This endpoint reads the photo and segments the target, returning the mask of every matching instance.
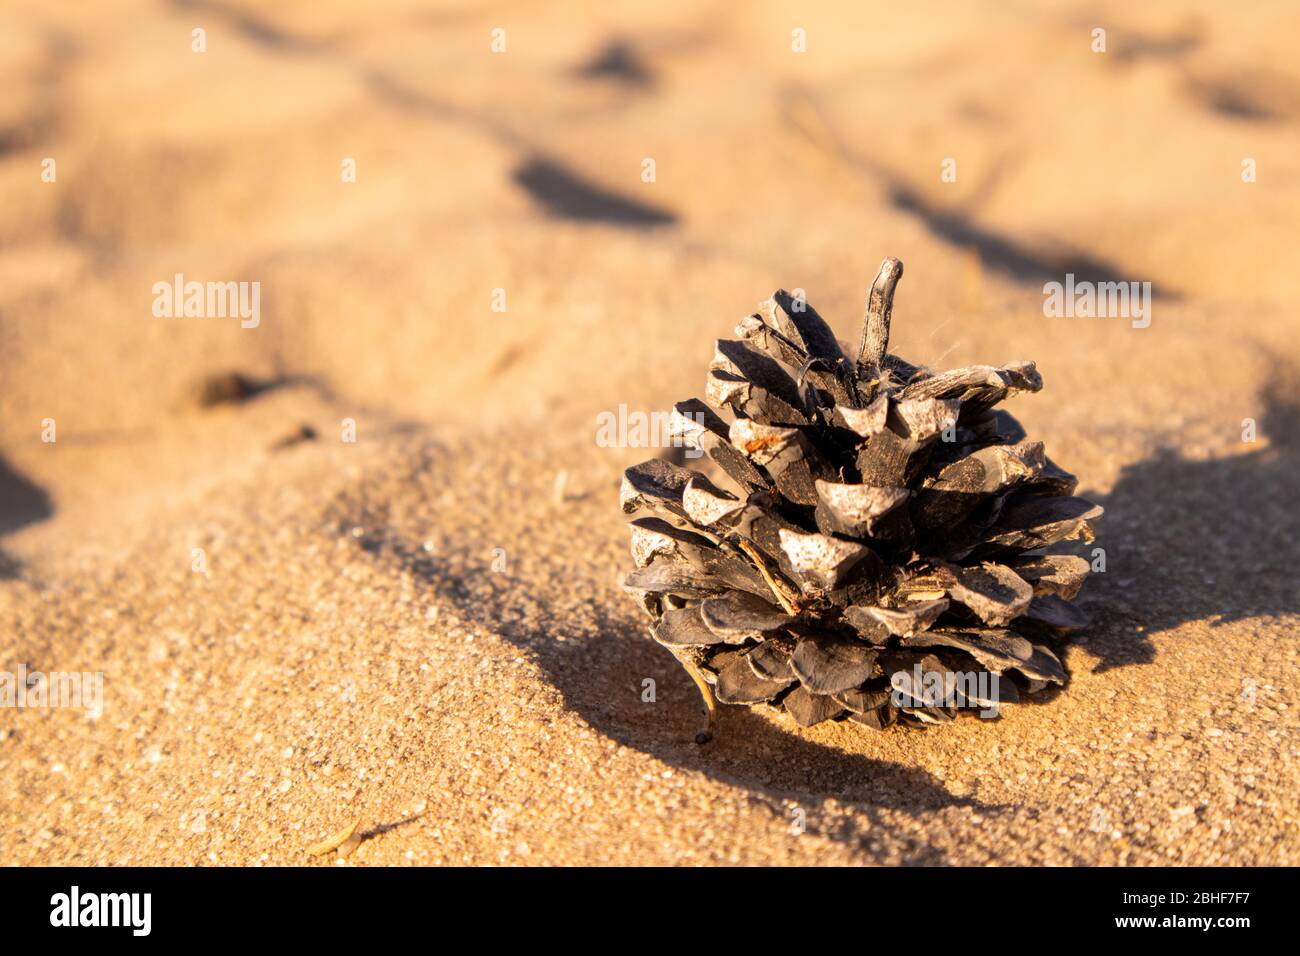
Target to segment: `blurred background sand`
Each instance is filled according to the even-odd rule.
[[[1300,216],[1300,13],[1292,3],[585,3],[124,2],[5,5],[0,22],[0,606],[0,667],[105,672],[104,714],[0,710],[0,864],[338,863],[304,848],[357,820],[364,839],[345,863],[1299,863],[1296,680],[1300,586],[1300,341],[1294,296]],[[894,314],[893,351],[936,366],[1036,359],[1047,386],[1011,409],[1108,512],[1099,533],[1109,566],[1083,593],[1095,626],[1065,657],[1073,682],[1051,701],[930,733],[824,725],[802,733],[777,718],[726,709],[718,743],[695,747],[696,693],[616,584],[628,561],[617,483],[646,450],[596,448],[595,415],[620,405],[651,411],[700,393],[713,342],[776,287],[801,288],[842,338],[855,340],[868,284],[885,254],[907,263]],[[1150,329],[1118,319],[1045,319],[1041,286],[1066,274],[1153,282],[1157,295]],[[179,272],[191,279],[261,282],[261,324],[152,316],[153,284]],[[207,377],[234,371],[262,387],[244,400],[205,407],[193,398]]]

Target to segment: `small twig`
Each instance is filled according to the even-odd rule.
[[[742,538],[736,541],[737,545],[754,563],[782,607],[789,615],[797,615],[799,612],[796,601],[797,596],[792,594],[768,569],[764,558],[755,548]]]
[[[686,655],[674,649],[673,655],[683,667],[695,683],[703,701],[706,712],[706,726],[695,735],[695,742],[700,745],[707,744],[713,739],[717,724],[717,709],[715,696],[712,689],[704,678],[697,664]]]
[[[339,848],[352,837],[360,824],[362,818],[357,818],[351,825],[333,834],[322,841],[309,847],[307,851],[311,856],[319,856]]]
[[[857,358],[859,378],[869,380],[878,377],[878,370],[887,354],[893,298],[896,287],[903,274],[903,263],[895,257],[887,257],[882,263],[870,291],[866,316]]]

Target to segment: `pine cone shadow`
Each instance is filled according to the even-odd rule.
[[[1126,467],[1109,495],[1088,495],[1107,508],[1098,543],[1106,548],[1107,573],[1092,575],[1083,593],[1094,621],[1084,639],[1089,650],[1101,658],[1097,671],[1155,659],[1151,635],[1202,619],[1216,625],[1256,617],[1300,614],[1300,590],[1296,586],[1296,569],[1300,564],[1300,511],[1295,504],[1300,495],[1300,386],[1273,385],[1263,396],[1264,410],[1258,421],[1259,445],[1245,443],[1246,452],[1229,458],[1191,461],[1174,448],[1164,447],[1152,458]],[[1270,378],[1273,383],[1299,382],[1294,370],[1277,370]]]
[[[779,826],[791,826],[794,806],[806,811],[807,831],[854,847],[869,857],[878,853],[882,834],[909,864],[943,864],[946,853],[915,836],[895,830],[879,811],[886,808],[918,817],[953,807],[968,807],[990,816],[1011,809],[953,793],[926,770],[852,753],[814,741],[743,707],[723,707],[715,741],[700,747],[693,740],[704,719],[698,691],[674,658],[645,634],[644,624],[629,606],[627,615],[610,612],[605,601],[589,599],[580,607],[565,606],[557,579],[555,595],[536,594],[537,606],[556,610],[525,625],[497,620],[471,588],[438,557],[388,539],[383,546],[467,618],[477,620],[526,653],[539,665],[548,681],[561,693],[566,706],[602,735],[661,760],[673,768],[701,774],[747,792],[751,799],[768,807]],[[557,633],[571,631],[574,619],[590,621],[589,636],[556,640]]]
[[[623,744],[645,750],[671,763],[765,795],[799,800],[831,798],[870,807],[886,807],[910,812],[931,811],[954,806],[976,807],[986,811],[999,808],[950,793],[936,777],[921,769],[848,752],[814,741],[780,718],[773,721],[747,707],[720,706],[718,732],[713,741],[701,747],[692,741],[702,722],[702,708],[697,690],[673,657],[653,642],[638,624],[605,616],[595,607],[601,637],[579,648],[583,667],[592,667],[606,677],[595,687],[584,670],[582,682],[565,695],[589,722]],[[654,680],[654,701],[645,700],[645,678]],[[885,733],[922,733],[926,731],[895,728]],[[609,701],[632,701],[630,706],[610,707]]]

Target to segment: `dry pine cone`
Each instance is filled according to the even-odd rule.
[[[1087,619],[1072,603],[1090,567],[1082,557],[1042,552],[1058,541],[1093,538],[1090,523],[1103,509],[1073,494],[1077,479],[1054,464],[998,402],[1042,387],[1034,363],[971,367],[935,374],[886,353],[893,296],[902,262],[886,259],[873,285],[856,362],[849,359],[824,320],[809,305],[781,290],[735,330],[741,341],[719,341],[705,390],[709,406],[730,413],[730,423],[697,399],[675,405],[674,426],[688,446],[707,454],[729,478],[730,491],[701,474],[656,458],[626,470],[621,491],[622,511],[642,514],[630,523],[635,568],[624,584],[653,618],[652,636],[674,654],[699,686],[710,716],[700,743],[712,735],[716,699],[727,704],[780,706],[802,727],[842,717],[880,730],[898,722],[929,725],[951,722],[960,706],[991,709],[1067,679],[1058,657],[1045,642],[1083,626]]]

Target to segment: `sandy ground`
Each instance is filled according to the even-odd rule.
[[[1300,328],[1294,302],[1300,198],[1300,15],[1292,3],[1088,4],[612,4],[200,3],[6,4],[0,15],[0,323],[0,668],[104,672],[104,712],[0,710],[0,862],[7,864],[800,863],[1294,864],[1300,862],[1296,628],[1300,609]],[[712,343],[776,287],[802,288],[843,338],[855,340],[867,284],[885,254],[906,261],[893,323],[895,352],[937,366],[1034,358],[1047,387],[1011,408],[1108,511],[1098,537],[1108,563],[1083,594],[1095,625],[1065,656],[1073,681],[1050,701],[934,732],[824,725],[802,733],[777,718],[728,708],[717,743],[696,747],[696,692],[616,584],[629,562],[616,492],[621,471],[648,452],[596,447],[597,412],[659,409],[701,392]],[[1153,323],[1042,316],[1042,284],[1067,272],[1154,283]],[[175,275],[262,283],[261,322],[154,317],[152,285]],[[231,369],[272,386],[241,402],[202,408],[192,396],[205,378]],[[356,821],[364,838],[349,856],[308,857],[307,846]],[[1090,50],[1092,28],[1107,29],[1106,53]],[[319,437],[281,446],[303,424]]]

